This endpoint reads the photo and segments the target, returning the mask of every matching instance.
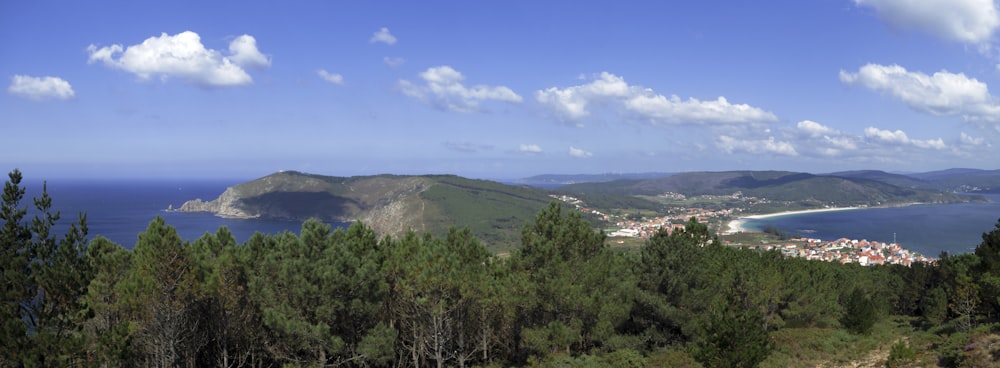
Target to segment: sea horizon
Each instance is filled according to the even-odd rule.
[[[209,213],[187,213],[167,210],[179,208],[185,201],[196,199],[208,201],[216,198],[228,188],[242,181],[214,179],[194,180],[158,180],[154,179],[126,180],[111,179],[101,180],[47,180],[47,191],[52,200],[53,211],[59,211],[61,217],[57,225],[55,234],[61,235],[71,224],[76,222],[79,212],[86,212],[89,231],[88,239],[92,240],[98,236],[102,236],[128,249],[134,247],[140,233],[158,216],[163,218],[167,225],[174,227],[183,240],[193,242],[206,233],[214,233],[224,226],[230,231],[239,243],[245,242],[256,232],[267,234],[279,234],[287,231],[298,234],[303,221],[268,219],[240,219],[219,217]],[[41,196],[42,181],[25,181],[21,185],[27,190],[20,206],[29,208],[28,219],[35,214],[32,198]],[[347,227],[351,223],[327,223],[333,228]]]

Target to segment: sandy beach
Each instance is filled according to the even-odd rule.
[[[743,226],[747,219],[760,219],[784,216],[806,214],[811,213],[827,212],[862,209],[859,207],[834,207],[832,208],[828,208],[804,210],[779,212],[775,213],[745,216],[730,221],[727,225],[728,228],[724,234],[732,234],[747,231]]]

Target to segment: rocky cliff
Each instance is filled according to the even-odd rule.
[[[338,194],[343,191],[339,182],[341,178],[319,176],[289,171],[283,171],[249,182],[227,188],[219,197],[207,202],[201,199],[196,199],[185,202],[177,211],[184,212],[209,212],[221,217],[236,218],[264,218],[298,220],[313,218],[332,221],[354,221],[361,208],[355,200]]]
[[[311,218],[334,222],[361,221],[381,234],[397,236],[409,230],[442,234],[450,227],[468,227],[484,242],[514,243],[518,238],[520,227],[548,202],[547,192],[543,190],[506,185],[490,181],[476,180],[447,175],[435,176],[408,176],[386,175],[351,177],[332,177],[285,171],[227,188],[219,197],[209,201],[196,199],[185,202],[177,211],[182,212],[208,212],[218,216],[234,218],[266,218],[296,220],[300,221]]]
[[[261,217],[261,212],[252,213],[248,211],[241,205],[240,201],[241,197],[236,193],[236,189],[229,187],[220,196],[213,200],[206,202],[201,199],[196,199],[187,201],[177,210],[181,212],[209,212],[221,217],[234,218],[257,218]]]

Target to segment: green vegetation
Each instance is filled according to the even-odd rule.
[[[846,297],[844,312],[840,320],[842,326],[852,333],[865,335],[870,334],[872,329],[879,318],[879,312],[874,300],[861,289],[859,288],[854,290]]]
[[[494,251],[508,251],[520,240],[520,230],[528,220],[551,200],[548,196],[536,189],[524,187],[509,186],[489,181],[467,179],[455,176],[432,176],[436,183],[420,193],[420,198],[427,200],[427,205],[437,210],[425,212],[423,221],[427,229],[439,236],[444,235],[449,227],[460,227],[467,228]]]
[[[4,186],[0,215],[3,225],[0,229],[0,271],[2,275],[0,288],[0,365],[9,366],[8,362],[27,362],[40,366],[66,366],[73,362],[82,362],[86,355],[87,339],[80,333],[86,321],[87,305],[83,302],[88,286],[94,277],[93,263],[85,237],[87,232],[86,219],[82,213],[62,237],[52,233],[52,228],[60,218],[60,213],[50,213],[52,202],[43,185],[42,195],[32,201],[38,213],[29,224],[24,220],[28,210],[20,205],[26,190],[19,186],[23,176],[15,169]]]
[[[671,175],[671,173],[646,172],[648,173],[616,173],[594,174],[544,174],[516,180],[516,183],[530,185],[557,185],[573,183],[605,182],[618,180],[639,179],[648,179],[664,177]]]
[[[891,349],[885,367],[890,368],[904,367],[915,363],[916,357],[916,352],[904,341],[901,340],[893,345]]]
[[[381,235],[402,236],[409,230],[426,231],[438,236],[445,235],[450,227],[468,228],[493,251],[507,251],[515,247],[519,241],[520,228],[551,200],[547,191],[535,188],[506,185],[491,181],[467,179],[452,175],[401,176],[387,175],[348,177],[336,177],[308,174],[292,171],[283,171],[231,187],[212,203],[217,207],[182,205],[181,211],[207,211],[224,214],[236,213],[267,218],[292,219],[302,221],[313,218],[326,221],[343,222],[363,221]]]
[[[693,172],[677,174],[661,178],[641,180],[623,180],[611,182],[574,184],[561,187],[560,191],[569,193],[638,196],[655,196],[670,192],[683,194],[687,196],[718,195],[729,195],[740,191],[744,196],[760,198],[767,201],[758,205],[770,203],[784,210],[800,208],[814,208],[832,205],[839,206],[876,206],[919,202],[925,203],[967,202],[970,198],[931,189],[919,189],[899,186],[865,177],[816,175],[803,173],[776,171],[732,171],[728,172]],[[759,208],[760,213],[767,208]]]
[[[959,168],[939,171],[916,174],[912,176],[928,183],[928,187],[948,191],[956,191],[991,192],[996,193],[1000,188],[1000,170],[963,169]]]
[[[783,230],[777,228],[773,226],[767,226],[763,229],[763,233],[772,235],[781,241],[787,240],[793,237]]]
[[[302,366],[427,367],[460,366],[765,367],[863,365],[918,366],[998,366],[1000,358],[1000,220],[972,254],[946,255],[935,265],[865,267],[781,257],[780,253],[726,247],[693,217],[673,234],[662,230],[641,244],[637,252],[619,252],[578,212],[550,202],[520,228],[519,246],[503,258],[492,254],[469,229],[382,236],[362,221],[336,231],[316,220],[305,221],[299,234],[256,235],[239,245],[225,227],[192,241],[184,240],[160,217],[153,219],[130,251],[101,237],[87,241],[86,217],[82,215],[65,235],[51,234],[60,214],[48,212],[53,200],[44,193],[33,201],[37,215],[27,220],[20,173],[14,170],[5,186],[0,209],[0,263],[3,273],[0,340],[0,366]],[[473,189],[463,179],[440,178],[472,199],[488,201],[495,192]]]
[[[636,196],[604,194],[578,193],[557,190],[556,193],[572,195],[577,196],[591,207],[604,209],[612,211],[633,211],[637,210],[657,213],[663,210],[664,206],[657,202],[641,197]]]
[[[915,342],[909,346],[919,346],[924,350],[929,350],[936,335],[923,331],[915,330],[911,325],[913,317],[893,316],[878,321],[868,335],[858,335],[841,328],[783,328],[771,334],[776,347],[772,354],[759,366],[776,368],[829,366],[836,367],[867,366],[884,366],[888,360],[888,352],[894,341],[903,341],[907,338]],[[909,366],[934,366],[936,362],[931,359],[920,364],[913,364]]]
[[[738,209],[748,213],[765,213],[835,206],[875,206],[919,202],[956,202],[976,199],[937,191],[893,185],[889,183],[921,183],[915,179],[905,181],[898,175],[875,172],[842,173],[843,177],[779,171],[700,172],[669,175],[660,174],[628,175],[634,179],[568,185],[552,191],[447,175],[404,176],[392,175],[336,177],[284,171],[232,187],[212,202],[189,201],[180,207],[180,211],[207,211],[226,216],[277,218],[303,221],[312,218],[336,222],[362,221],[381,235],[401,236],[410,230],[428,232],[442,237],[450,227],[467,228],[493,252],[508,252],[518,246],[520,228],[550,200],[550,193],[578,198],[583,207],[621,218],[634,220],[672,216],[685,219],[690,209],[717,211]],[[603,226],[596,215],[584,214],[592,224]]]

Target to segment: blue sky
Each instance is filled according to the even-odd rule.
[[[30,178],[254,178],[282,169],[335,175],[451,173],[475,178],[510,179],[546,173],[663,172],[742,169],[823,172],[863,169],[909,172],[961,167],[1000,169],[1000,96],[1000,50],[1000,12],[992,0],[877,0],[634,2],[545,1],[293,1],[105,2],[0,0],[0,119],[0,168],[19,168]]]

